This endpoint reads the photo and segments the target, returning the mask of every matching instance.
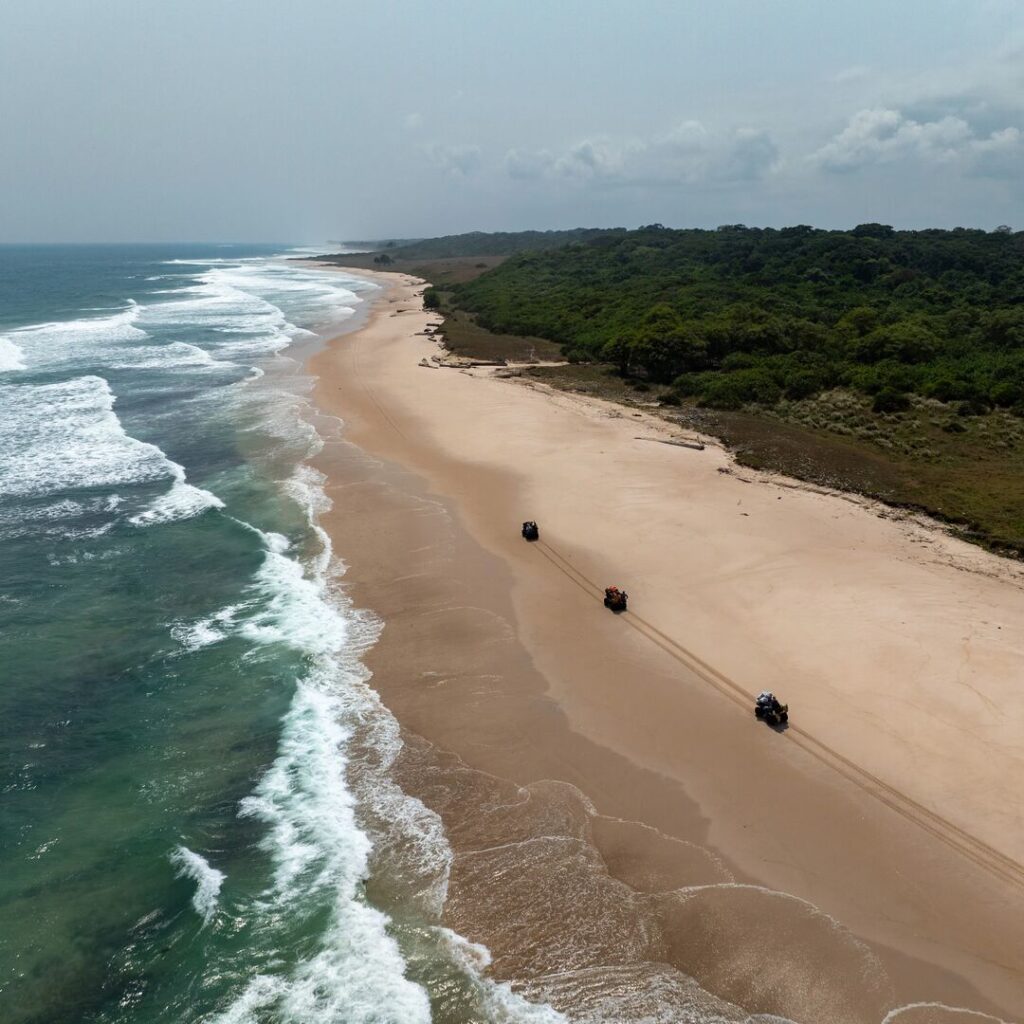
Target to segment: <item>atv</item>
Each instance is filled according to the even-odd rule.
[[[536,522],[532,521],[527,521],[522,524],[522,534],[523,538],[529,541],[534,541],[539,539],[539,530]]]
[[[788,705],[781,704],[772,692],[762,691],[756,699],[754,713],[757,718],[764,721],[768,724],[774,726],[782,725],[788,723]]]
[[[615,612],[621,612],[627,609],[628,594],[614,586],[606,588],[604,594],[604,606]]]

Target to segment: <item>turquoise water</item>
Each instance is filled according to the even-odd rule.
[[[400,742],[396,725],[370,690],[358,656],[375,638],[379,624],[346,604],[330,544],[315,522],[325,503],[319,477],[304,462],[323,443],[309,422],[300,355],[355,316],[375,288],[367,281],[283,263],[280,247],[78,247],[0,247],[0,757],[0,1018],[7,1022],[351,1022],[552,1018],[481,981],[466,943],[437,926],[450,857],[438,819],[391,784],[386,770]],[[385,910],[367,900],[363,884],[376,872],[374,891],[394,893]],[[406,851],[398,868],[376,868],[389,845]]]

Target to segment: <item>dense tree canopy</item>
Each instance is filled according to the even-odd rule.
[[[621,236],[627,232],[624,228],[577,228],[564,230],[507,232],[473,232],[418,240],[354,241],[343,243],[354,249],[376,252],[386,250],[393,260],[430,259],[476,256],[501,256],[528,251],[540,251],[563,246],[575,242],[582,242],[601,237]]]
[[[540,336],[561,343],[569,358],[612,361],[622,372],[676,384],[680,393],[696,395],[707,405],[727,407],[805,397],[842,384],[879,397],[878,410],[898,409],[907,392],[984,407],[1017,406],[1024,400],[1024,233],[1006,230],[896,231],[885,224],[863,224],[850,231],[823,231],[802,225],[778,230],[729,225],[715,231],[667,229],[659,225],[605,233],[552,250],[520,253],[482,276],[455,288],[454,303],[476,314],[482,326],[498,332]]]

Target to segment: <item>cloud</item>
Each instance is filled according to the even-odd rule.
[[[479,146],[463,144],[459,145],[450,145],[432,144],[426,148],[428,156],[436,166],[457,177],[466,177],[478,170],[482,162],[482,152]]]
[[[968,172],[981,174],[1008,173],[1014,161],[1019,174],[1024,151],[1020,129],[1011,125],[981,135],[964,115],[940,112],[949,108],[948,102],[934,108],[942,115],[933,120],[918,120],[897,109],[879,108],[861,110],[850,118],[845,128],[811,156],[811,163],[831,172],[850,172],[871,165],[911,160],[933,165],[956,165]]]
[[[731,145],[725,154],[723,168],[725,179],[736,181],[751,181],[760,179],[770,170],[779,164],[779,150],[766,130],[740,129],[734,135]]]
[[[415,112],[407,113],[403,120],[405,127],[410,130],[416,129],[422,126],[423,122],[423,117],[421,113]]]
[[[864,65],[854,65],[840,70],[831,76],[831,81],[836,84],[844,84],[863,81],[868,78],[871,73],[871,69]]]
[[[510,178],[522,180],[535,179],[543,177],[550,172],[554,164],[554,157],[546,150],[533,151],[514,149],[507,151],[504,162],[505,171]]]
[[[552,166],[555,173],[563,177],[582,179],[609,179],[620,175],[626,158],[628,146],[624,148],[604,138],[593,140],[585,140],[574,145],[561,157],[554,161]]]
[[[1019,128],[1011,126],[991,134],[988,138],[975,140],[972,145],[972,161],[969,169],[979,176],[1011,179],[1019,182],[1024,168],[1024,133]]]
[[[778,149],[768,132],[759,129],[741,128],[728,131],[712,131],[699,121],[687,120],[665,133],[647,138],[617,139],[607,136],[598,136],[578,141],[560,153],[515,149],[507,152],[504,163],[506,173],[515,180],[538,179],[560,180],[609,186],[640,186],[669,187],[684,184],[749,181],[762,178],[777,167],[779,156]]]

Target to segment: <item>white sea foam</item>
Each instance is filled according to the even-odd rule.
[[[188,877],[197,884],[192,900],[193,907],[202,918],[205,925],[210,923],[216,911],[220,890],[226,877],[224,873],[212,867],[205,858],[182,845],[178,845],[169,856],[170,861],[176,866],[178,877]]]
[[[25,369],[24,356],[24,351],[7,336],[0,336],[0,372],[16,371]]]
[[[160,369],[180,367],[215,368],[223,365],[198,346],[179,341],[160,344],[140,344],[153,339],[141,324],[150,307],[133,303],[106,317],[94,317],[31,325],[0,336],[0,371],[21,369],[48,370],[81,366],[121,369]]]
[[[900,1017],[906,1013],[914,1014],[917,1010],[939,1010],[942,1017],[953,1016],[964,1019],[962,1024],[1010,1024],[1008,1022],[989,1014],[960,1007],[954,1007],[938,1002],[915,1002],[893,1009],[886,1014],[881,1024],[898,1024]]]
[[[217,1019],[222,1024],[254,1024],[273,1012],[276,1019],[316,1024],[345,1020],[346,1024],[426,1024],[430,1019],[429,999],[423,988],[405,977],[405,964],[395,939],[388,933],[388,917],[365,902],[361,887],[368,875],[371,841],[356,820],[356,801],[346,782],[348,744],[360,718],[351,706],[353,686],[360,681],[349,655],[362,646],[340,610],[327,599],[327,585],[318,559],[311,574],[290,557],[287,538],[258,530],[265,543],[264,562],[252,585],[252,599],[261,605],[237,630],[258,645],[288,643],[310,656],[310,667],[300,682],[283,724],[277,759],[241,806],[241,814],[260,820],[268,827],[263,843],[273,866],[272,882],[251,910],[259,927],[269,927],[284,914],[289,921],[330,911],[319,949],[283,974],[258,973]]]
[[[331,915],[318,952],[298,964],[287,976],[257,976],[218,1020],[240,1024],[263,1019],[261,1012],[272,1006],[283,1021],[327,1022],[426,1024],[431,1018],[426,991],[405,977],[405,964],[394,938],[387,932],[388,917],[363,901],[360,887],[369,873],[370,840],[356,822],[354,797],[346,785],[346,747],[353,731],[343,696],[347,681],[344,669],[326,653],[320,653],[299,687],[284,722],[278,757],[252,795],[243,802],[242,813],[262,820],[269,828],[264,844],[274,866],[273,885],[264,895],[267,916],[285,910],[292,917],[314,912],[327,899]],[[280,571],[280,551],[267,550],[272,570],[265,576],[294,591],[293,602],[282,593],[272,612],[280,627],[299,622],[311,609],[308,590],[294,573]],[[318,613],[326,628],[318,646],[323,652],[345,639],[344,623],[328,605],[322,603]],[[260,633],[264,642],[275,639],[274,633]],[[304,626],[300,634],[309,638],[313,632]]]
[[[461,968],[467,978],[476,990],[481,1003],[487,1013],[489,1024],[568,1024],[568,1018],[550,1006],[531,1002],[514,992],[509,982],[497,983],[485,977],[484,973],[491,963],[490,951],[483,945],[470,942],[450,929],[439,927],[437,931],[454,962]]]
[[[21,369],[52,369],[62,366],[80,364],[99,355],[129,351],[136,344],[147,337],[146,332],[137,326],[141,307],[129,299],[129,304],[106,317],[92,317],[36,324],[0,334],[0,345],[9,344],[20,351]]]
[[[173,483],[168,491],[154,500],[147,509],[131,517],[130,521],[136,525],[149,525],[172,522],[193,517],[211,508],[224,508],[224,502],[211,492],[187,483],[184,468],[168,460],[173,476]]]
[[[0,402],[5,414],[0,419],[0,494],[8,496],[40,496],[63,490],[151,481],[173,476],[172,464],[158,447],[129,437],[113,410],[114,397],[106,380],[96,376],[84,376],[54,384],[0,386]]]
[[[332,912],[318,951],[285,974],[257,974],[217,1020],[218,1024],[254,1024],[267,1018],[315,1024],[344,1021],[348,1024],[424,1024],[431,1019],[428,993],[405,977],[405,964],[386,915],[365,902],[361,885],[383,861],[416,877],[412,897],[436,921],[443,908],[452,856],[438,815],[401,791],[391,778],[391,767],[402,746],[398,725],[368,685],[369,674],[358,658],[376,639],[380,626],[375,620],[353,613],[331,584],[341,569],[316,518],[330,507],[321,473],[303,466],[289,484],[289,491],[306,511],[322,545],[306,569],[294,558],[286,537],[263,532],[266,553],[251,589],[260,606],[237,629],[256,644],[290,643],[312,658],[283,723],[277,758],[240,811],[266,824],[265,846],[273,866],[273,880],[256,911],[266,919],[312,915],[327,900]],[[442,928],[438,944],[465,976],[493,1021],[558,1024],[564,1019],[549,1007],[529,1003],[504,986],[483,979],[487,951]],[[353,743],[358,741],[358,762],[353,761]]]
[[[236,624],[236,617],[247,606],[243,603],[225,607],[213,615],[191,623],[178,621],[171,628],[171,634],[187,651],[194,651],[212,645],[229,636]]]
[[[164,345],[154,345],[138,346],[119,354],[117,358],[108,364],[114,369],[159,369],[192,367],[197,368],[223,368],[226,364],[213,358],[209,353],[195,345],[182,342],[174,342]]]
[[[114,396],[105,378],[88,376],[48,385],[13,385],[0,388],[0,405],[5,413],[0,419],[0,496],[19,498],[38,498],[63,491],[135,484],[167,480],[171,488],[130,521],[142,526],[194,516],[208,508],[224,506],[217,496],[187,483],[184,468],[169,459],[159,447],[128,436],[114,410]],[[121,502],[115,495],[104,499],[111,511]],[[50,519],[54,505],[39,512]]]

